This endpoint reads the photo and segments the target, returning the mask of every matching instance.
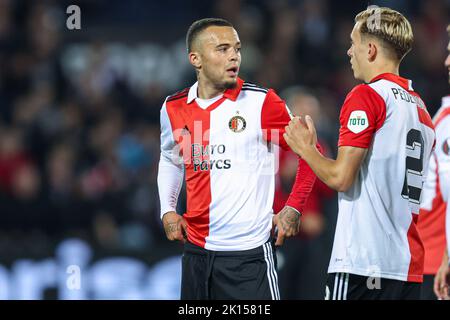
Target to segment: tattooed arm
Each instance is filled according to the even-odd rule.
[[[160,118],[161,126],[161,151],[157,178],[161,212],[160,213],[166,235],[169,240],[178,240],[184,242],[186,241],[186,232],[187,228],[185,219],[180,215],[176,213],[176,209],[179,195],[182,186],[184,173],[183,174],[184,167],[182,163],[182,159],[175,148],[176,144],[173,135],[169,117],[167,111],[166,102],[164,102],[161,112]]]
[[[185,219],[180,215],[173,211],[164,214],[162,220],[167,238],[170,240],[177,240],[181,241],[185,244],[187,237],[187,232],[186,234],[187,227]]]
[[[291,237],[297,234],[299,230],[300,222],[300,218],[301,214],[295,209],[286,205],[278,214],[274,216],[273,220],[273,224],[278,227],[278,233],[275,245],[280,247],[284,242],[285,237]]]

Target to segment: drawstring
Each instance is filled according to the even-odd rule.
[[[210,295],[209,280],[212,273],[212,270],[215,257],[215,252],[213,251],[207,251],[207,270],[205,284],[206,295],[206,299],[210,299]]]

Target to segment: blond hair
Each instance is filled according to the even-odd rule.
[[[395,58],[401,61],[406,54],[411,50],[414,38],[411,26],[409,22],[401,13],[386,7],[380,7],[372,6],[356,15],[355,19],[355,23],[360,22],[360,26],[359,30],[362,36],[369,35],[381,40],[382,44],[395,53]]]

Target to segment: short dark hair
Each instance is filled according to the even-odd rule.
[[[191,53],[193,43],[196,38],[202,31],[211,26],[219,26],[234,27],[231,23],[224,19],[218,18],[205,18],[196,21],[190,26],[187,32],[186,39],[186,46],[189,54],[190,51]]]

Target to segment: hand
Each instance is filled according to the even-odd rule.
[[[278,229],[278,234],[275,245],[280,247],[284,242],[285,237],[291,237],[297,234],[299,230],[300,222],[300,215],[297,211],[292,208],[285,206],[278,214],[273,217],[273,226],[276,226]]]
[[[450,269],[448,265],[448,262],[444,259],[435,276],[434,281],[434,292],[439,300],[449,300],[450,298],[448,294],[448,286],[450,273]]]
[[[285,132],[283,136],[287,143],[295,153],[302,157],[308,148],[315,148],[317,143],[317,136],[314,124],[310,116],[307,115],[305,118],[306,123],[302,121],[301,117],[294,117],[285,128]]]
[[[168,239],[172,241],[177,240],[186,243],[187,239],[187,225],[185,219],[180,215],[173,211],[164,214],[162,220],[165,232]]]

